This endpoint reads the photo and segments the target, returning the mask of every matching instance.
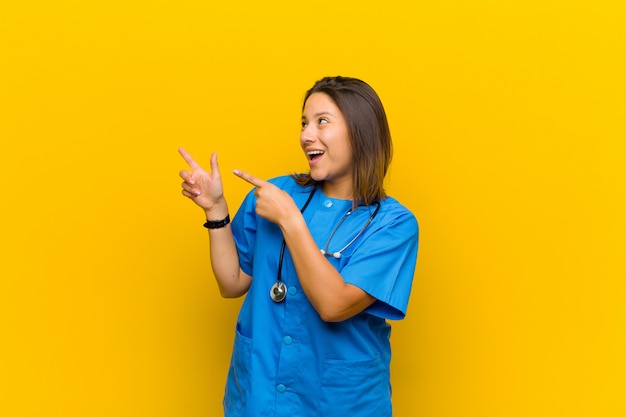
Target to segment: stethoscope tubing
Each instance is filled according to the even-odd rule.
[[[372,215],[371,214],[366,223],[355,237],[342,248],[338,251],[333,253],[326,253],[330,242],[335,233],[344,221],[353,211],[351,208],[335,227],[331,233],[326,243],[325,247],[321,252],[327,257],[340,258],[342,252],[355,242],[362,234],[379,212],[381,205],[379,201],[375,201],[377,206]],[[275,285],[281,283],[283,262],[286,245],[285,239],[283,237],[279,258],[277,274],[277,281]],[[300,211],[302,215],[310,203],[315,193],[319,187],[319,184],[314,187]]]

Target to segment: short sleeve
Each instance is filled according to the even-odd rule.
[[[347,283],[357,286],[377,299],[365,312],[386,319],[399,320],[405,317],[412,285],[416,265],[419,233],[418,222],[410,211],[404,209],[391,220],[385,220],[374,233],[370,234],[354,252],[349,261],[341,271],[342,276]]]
[[[257,217],[255,209],[256,203],[256,198],[252,189],[247,195],[233,218],[232,225],[232,230],[238,252],[240,267],[245,273],[251,276],[253,275],[253,262],[257,228]]]

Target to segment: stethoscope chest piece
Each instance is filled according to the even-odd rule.
[[[279,281],[278,281],[271,287],[270,292],[270,296],[273,301],[277,303],[281,302],[285,299],[286,295],[286,286],[283,282]]]

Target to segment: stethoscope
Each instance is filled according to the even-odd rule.
[[[379,201],[375,201],[377,206],[373,213],[370,216],[365,224],[353,239],[348,242],[344,247],[337,251],[332,253],[327,252],[329,245],[332,238],[338,229],[348,216],[353,213],[357,209],[350,208],[334,228],[326,242],[324,249],[320,250],[323,255],[327,257],[331,257],[337,259],[341,258],[343,252],[357,240],[362,234],[375,217],[380,209],[381,205]],[[272,286],[270,290],[270,296],[273,301],[278,303],[283,301],[286,297],[287,291],[286,285],[281,280],[284,255],[286,244],[285,240],[283,239],[281,247],[277,273],[277,277],[276,281]],[[305,203],[301,209],[301,214],[303,214],[311,201],[319,185],[316,185],[310,193]],[[357,208],[364,205],[359,205]]]

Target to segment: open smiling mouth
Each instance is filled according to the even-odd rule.
[[[324,153],[324,151],[318,150],[314,151],[307,152],[307,155],[310,161],[313,161],[320,158]]]

